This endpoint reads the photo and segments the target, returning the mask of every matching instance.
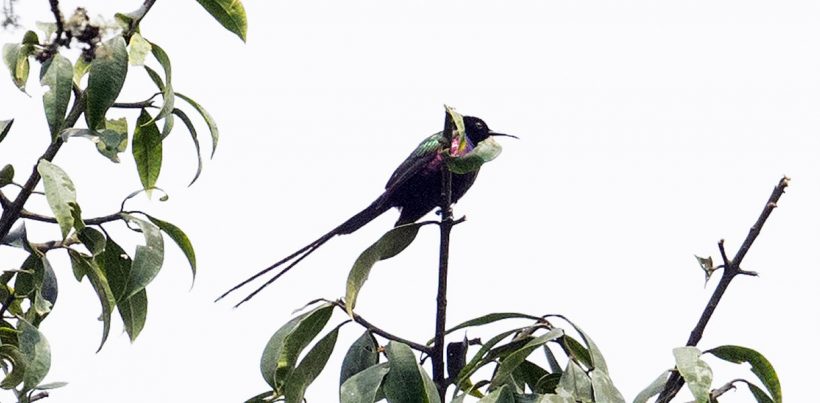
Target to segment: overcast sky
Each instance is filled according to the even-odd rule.
[[[225,289],[330,229],[377,198],[391,172],[422,138],[441,129],[445,102],[464,114],[480,116],[495,130],[519,135],[520,141],[503,138],[504,154],[483,169],[471,192],[454,208],[468,220],[453,231],[448,323],[452,324],[493,311],[565,314],[586,330],[605,353],[614,382],[628,400],[674,362],[671,349],[684,344],[716,282],[705,286],[693,254],[718,258],[717,241],[722,238],[733,256],[782,174],[794,180],[743,264],[760,278],[737,278],[708,326],[701,348],[735,343],[762,351],[778,370],[786,399],[800,401],[816,395],[811,370],[819,357],[812,344],[820,337],[818,251],[820,243],[820,5],[811,1],[768,2],[754,1],[622,2],[389,1],[245,1],[250,25],[246,45],[214,23],[195,1],[159,1],[142,24],[142,35],[164,47],[173,62],[175,89],[200,101],[217,119],[222,135],[214,160],[207,161],[200,181],[187,189],[196,167],[190,139],[180,123],[166,143],[160,186],[171,194],[168,202],[138,200],[130,204],[183,227],[196,245],[200,271],[193,288],[186,261],[168,240],[165,268],[149,287],[149,317],[141,337],[132,345],[116,320],[106,347],[95,355],[101,331],[99,305],[87,282],[77,284],[61,251],[49,255],[60,280],[60,300],[42,328],[51,343],[53,363],[47,381],[68,381],[70,386],[52,392],[52,402],[240,401],[267,389],[257,366],[266,340],[305,301],[343,296],[346,273],[358,254],[391,226],[398,214],[390,212],[354,235],[334,239],[287,277],[238,310],[211,301]],[[427,226],[406,253],[376,266],[358,302],[360,314],[390,331],[421,342],[433,332],[437,231]],[[98,154],[87,140],[71,139],[55,160],[77,183],[79,201],[87,217],[113,213],[123,197],[141,186],[128,151],[117,166]],[[0,119],[16,118],[15,126],[0,147],[0,163],[15,163],[20,181],[48,143],[35,69],[29,84],[31,99],[16,90],[9,79],[0,80]],[[361,331],[350,324],[342,332],[333,360],[306,395],[310,402],[336,401],[339,364],[345,350]],[[141,2],[61,1],[65,13],[80,5],[104,20]],[[139,101],[154,90],[139,70],[131,71],[124,94],[126,100]],[[18,3],[23,25],[50,18],[46,1]],[[752,373],[712,361],[717,385]],[[0,265],[14,268],[23,258],[4,249]],[[724,402],[750,402],[747,389],[729,393]],[[108,225],[131,249],[140,238]],[[0,33],[1,42],[18,41],[24,31]],[[44,226],[37,241],[57,237],[56,228]],[[471,329],[469,337],[489,336]]]

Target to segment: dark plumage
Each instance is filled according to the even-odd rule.
[[[385,191],[367,207],[321,237],[235,286],[220,296],[218,300],[265,274],[287,263],[283,269],[237,304],[237,306],[249,300],[334,236],[352,233],[395,206],[400,210],[400,216],[395,226],[415,222],[440,204],[442,168],[444,159],[440,152],[446,139],[441,131],[425,139],[395,170],[385,186]],[[510,136],[491,131],[483,121],[477,117],[463,116],[468,147],[452,147],[453,155],[460,156],[467,154],[480,142],[491,136]],[[457,202],[473,184],[479,171],[475,171],[464,174],[452,174],[452,201]]]

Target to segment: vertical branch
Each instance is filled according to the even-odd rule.
[[[687,342],[686,346],[696,346],[701,339],[709,321],[732,280],[738,275],[756,275],[756,273],[742,270],[740,264],[760,232],[764,224],[774,209],[789,183],[789,178],[783,176],[775,188],[760,215],[733,259],[728,259],[722,239],[718,244],[724,264],[723,272],[720,280],[702,313]],[[675,371],[669,378],[663,390],[658,396],[656,403],[668,403],[684,385],[684,381],[679,372]]]
[[[452,201],[452,175],[445,162],[442,162],[442,170],[441,205],[440,205],[442,217],[440,227],[441,234],[438,279],[437,304],[434,342],[431,355],[433,370],[433,379],[438,389],[440,400],[444,401],[447,387],[445,379],[444,346],[444,340],[446,321],[448,262],[450,232],[454,224],[451,207]],[[445,158],[449,157],[451,147],[453,122],[449,111],[446,111],[443,135],[446,153]]]

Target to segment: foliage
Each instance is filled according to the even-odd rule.
[[[439,384],[430,376],[422,365],[426,359],[436,360],[438,336],[423,344],[415,343],[384,331],[354,313],[356,301],[370,272],[378,261],[395,257],[412,243],[420,229],[428,224],[444,225],[445,217],[441,223],[421,222],[394,227],[361,253],[349,272],[345,298],[336,301],[318,300],[307,305],[320,304],[290,320],[272,335],[262,354],[260,370],[270,389],[251,398],[247,402],[265,402],[272,401],[301,402],[308,387],[323,369],[333,351],[340,327],[353,320],[365,328],[364,332],[347,350],[340,369],[339,402],[410,402],[439,403],[447,398],[445,392],[452,386],[451,402],[460,403],[470,397],[482,403],[498,402],[521,403],[626,402],[613,383],[603,354],[588,334],[564,316],[503,312],[489,313],[461,323],[445,331],[444,335],[463,334],[469,327],[471,334],[483,334],[488,326],[500,322],[525,321],[485,339],[466,339],[447,343],[446,367],[448,376]],[[720,395],[738,383],[746,383],[757,402],[782,402],[780,386],[774,369],[765,357],[753,350],[737,346],[723,346],[702,352],[693,345],[674,349],[675,369],[666,371],[635,397],[634,403],[643,403],[669,389],[674,375],[680,374],[698,403],[717,402]],[[734,380],[721,387],[713,387],[713,371],[701,357],[706,353],[730,362],[751,364],[751,369],[766,390],[745,379]],[[500,146],[493,142],[457,159],[447,153],[448,147],[441,145],[451,172],[465,172],[477,169],[500,154]],[[697,258],[699,265],[709,276],[721,267],[725,270],[719,287],[725,288],[733,276],[751,273],[739,269],[739,258],[715,269],[711,258]],[[452,148],[457,148],[465,135],[461,116],[447,106],[448,123],[444,126],[453,128]],[[350,319],[332,326],[332,314],[336,307]],[[780,194],[777,187],[768,208]],[[419,361],[413,350],[425,358]],[[558,327],[560,321],[569,326]],[[786,187],[785,177],[780,186]]]
[[[19,43],[4,44],[2,55],[12,81],[21,92],[26,93],[33,62],[40,64],[40,85],[45,86],[42,102],[49,144],[41,157],[31,156],[36,168],[24,185],[15,183],[15,167],[7,165],[0,169],[0,200],[3,210],[0,220],[0,239],[5,246],[22,249],[29,255],[16,269],[4,271],[0,276],[0,364],[6,376],[0,382],[0,388],[12,391],[20,403],[44,398],[40,391],[60,387],[65,383],[44,384],[51,362],[49,343],[39,327],[57,303],[58,283],[49,259],[54,253],[67,252],[77,282],[87,278],[101,305],[103,330],[99,349],[105,345],[116,309],[130,339],[135,340],[145,325],[148,299],[147,287],[162,268],[165,251],[163,235],[167,236],[182,250],[196,275],[196,256],[190,239],[178,226],[142,211],[127,211],[124,206],[129,199],[143,192],[149,195],[155,190],[161,173],[164,139],[173,132],[174,117],[181,119],[194,142],[199,164],[191,184],[198,178],[202,169],[201,151],[195,123],[175,102],[177,96],[202,118],[211,136],[214,152],[220,131],[211,115],[195,100],[174,91],[170,57],[157,43],[149,41],[138,28],[155,2],[146,0],[138,10],[114,15],[117,27],[98,27],[91,22],[81,8],[64,20],[57,1],[52,1],[55,23],[37,25],[43,32],[27,31]],[[83,215],[75,187],[68,172],[51,162],[63,143],[74,138],[86,138],[102,156],[117,164],[130,143],[142,189],[125,197],[119,210],[105,216],[89,218]],[[200,0],[199,4],[222,26],[245,40],[247,22],[242,2],[235,0]],[[120,99],[126,76],[141,73],[147,74],[159,90],[143,101],[123,103]],[[118,224],[142,234],[144,241],[131,255],[111,237],[105,227]],[[27,237],[25,221],[37,221],[55,224],[60,236],[48,242],[35,242]],[[32,213],[24,208],[30,196],[44,194],[53,216]],[[0,142],[12,134],[13,119],[0,121]],[[66,56],[68,46],[82,49],[82,54],[73,61]],[[139,111],[129,133],[130,111]],[[160,66],[161,75],[151,65]],[[41,181],[42,193],[36,190]]]

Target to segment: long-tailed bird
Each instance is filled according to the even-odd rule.
[[[441,151],[446,141],[442,131],[428,137],[398,166],[389,179],[382,194],[367,207],[338,226],[307,245],[238,284],[220,296],[218,300],[269,272],[287,264],[282,270],[235,305],[238,306],[252,298],[263,289],[275,281],[301,261],[334,236],[353,233],[391,208],[396,207],[401,211],[396,226],[415,222],[439,205],[441,198],[442,167],[446,164]],[[464,116],[463,120],[466,134],[466,147],[456,147],[457,138],[453,136],[452,152],[455,157],[463,156],[471,151],[482,141],[492,136],[516,137],[490,130],[483,120],[476,117]],[[466,174],[452,174],[452,201],[457,202],[473,184],[478,174],[477,170]]]

